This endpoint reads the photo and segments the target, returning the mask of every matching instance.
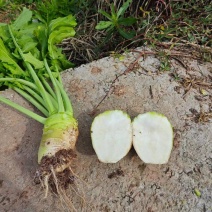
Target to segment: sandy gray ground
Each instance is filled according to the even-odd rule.
[[[212,125],[211,119],[205,115],[212,113],[212,91],[211,87],[212,65],[208,63],[202,63],[190,59],[183,61],[189,66],[187,70],[176,60],[172,60],[172,69],[168,72],[159,72],[160,61],[153,56],[141,57],[131,72],[121,76],[112,84],[113,80],[127,69],[132,62],[138,57],[138,53],[128,53],[121,62],[118,58],[108,57],[63,73],[65,87],[71,98],[76,117],[79,122],[80,136],[76,148],[78,155],[75,171],[81,180],[76,180],[78,190],[74,186],[67,192],[77,211],[86,211],[147,212],[166,212],[176,211],[207,212],[212,211]],[[68,211],[65,200],[59,200],[55,195],[49,194],[47,199],[43,198],[44,194],[40,185],[34,185],[33,180],[37,167],[37,153],[42,131],[42,125],[4,105],[0,103],[0,211],[34,212],[39,211]],[[144,164],[138,157],[133,148],[126,157],[116,164],[104,164],[99,162],[92,147],[89,130],[93,119],[98,113],[112,109],[120,109],[129,113],[132,118],[141,113],[149,111],[157,111],[164,114],[168,117],[174,128],[175,137],[173,150],[168,164],[160,165]],[[202,82],[207,81],[210,86],[194,85],[185,96],[185,89],[177,80],[170,76],[170,73],[177,73],[181,79],[190,78],[194,76]],[[0,94],[26,107],[34,110],[32,106],[10,89]],[[110,92],[101,104],[95,108],[109,90]],[[76,192],[85,198],[85,204]],[[201,111],[202,116],[198,117]]]

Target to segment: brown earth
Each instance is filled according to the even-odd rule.
[[[131,212],[173,212],[178,211],[207,212],[212,211],[212,126],[211,116],[212,110],[212,63],[202,63],[195,60],[182,58],[183,62],[188,65],[186,69],[178,60],[172,60],[172,69],[168,72],[159,72],[160,61],[153,55],[138,59],[138,53],[128,53],[122,62],[110,56],[72,70],[63,72],[64,85],[72,100],[76,118],[78,119],[80,135],[76,148],[78,158],[74,169],[76,173],[75,186],[71,185],[67,192],[67,198],[61,199],[51,193],[44,200],[44,192],[40,185],[35,185],[33,180],[36,176],[37,164],[37,153],[42,131],[42,125],[5,105],[0,103],[0,133],[1,137],[0,160],[0,211],[24,212],[49,211],[53,212],[62,211],[72,211],[74,206],[76,211]],[[120,109],[129,113],[132,118],[147,111],[157,111],[166,115],[173,125],[175,137],[173,150],[169,162],[163,165],[144,164],[138,157],[133,148],[126,157],[116,164],[104,164],[99,162],[91,145],[90,128],[92,121],[96,114],[110,109]],[[0,94],[28,108],[34,110],[32,106],[10,89]],[[67,203],[73,204],[72,209],[68,208]],[[132,65],[137,58],[139,63]],[[126,76],[122,73],[128,69]],[[119,74],[122,75],[116,79]]]

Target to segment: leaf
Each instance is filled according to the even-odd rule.
[[[123,7],[120,7],[119,11],[118,9],[117,18],[118,18],[123,15],[128,8],[132,2],[132,0],[128,0],[121,6]]]
[[[54,31],[50,34],[48,42],[51,43],[56,44],[60,43],[63,39],[67,38],[72,37],[75,35],[75,30],[71,27],[61,27],[56,31]]]
[[[75,35],[75,31],[73,27],[76,26],[76,22],[74,17],[71,15],[68,16],[63,18],[58,18],[54,20],[51,21],[49,27],[50,33],[48,39],[48,54],[51,60],[51,65],[52,63],[53,67],[59,69],[57,70],[61,70],[63,68],[68,68],[73,66],[73,64],[66,59],[65,55],[62,54],[62,49],[59,48],[55,46],[55,44],[61,43],[63,39],[67,38],[72,37]]]
[[[40,26],[44,26],[43,24],[39,23],[34,23],[30,24],[27,24],[17,32],[16,32],[17,34],[15,35],[19,38],[22,38],[23,36],[27,36],[26,35],[31,37],[34,38],[34,31]]]
[[[112,25],[106,29],[107,35],[110,36],[111,36],[111,35],[113,32],[115,28],[114,25]]]
[[[164,25],[160,25],[159,27],[163,32],[165,29]]]
[[[62,49],[60,49],[56,48],[58,49],[54,52],[57,54],[57,58],[58,59],[52,60],[51,64],[56,67],[57,67],[59,71],[63,71],[61,70],[70,68],[74,66],[74,64],[69,61],[62,52]]]
[[[6,53],[4,54],[9,55],[10,58],[11,56],[11,55],[5,46],[1,38],[0,39],[0,51]],[[1,59],[1,58],[0,57],[0,59]]]
[[[112,17],[106,12],[100,9],[98,12],[103,15],[111,21],[112,19]]]
[[[96,25],[95,29],[100,30],[106,29],[107,28],[112,25],[112,22],[110,21],[101,21]]]
[[[194,191],[194,192],[197,197],[201,197],[201,191],[200,193],[199,189],[195,188]]]
[[[18,30],[20,29],[26,24],[30,21],[31,21],[32,15],[32,11],[31,11],[28,9],[24,7],[23,10],[19,16],[12,25],[12,27],[14,30]]]
[[[118,21],[118,22],[120,25],[129,26],[134,25],[132,24],[136,23],[137,19],[132,17],[127,17],[129,18],[120,18]]]
[[[39,58],[41,58],[41,53],[39,49],[37,48],[32,48],[34,49],[30,49],[32,50],[30,51],[34,57]]]
[[[52,66],[57,68],[60,71],[64,69],[70,68],[74,66],[73,65],[70,61],[67,60],[65,56],[62,52],[62,49],[60,48],[55,47],[57,46],[52,46],[52,50],[54,54],[54,59],[51,59],[51,64]]]
[[[0,28],[2,26],[6,26],[8,24],[4,23],[0,23]]]
[[[208,92],[204,89],[200,89],[200,93],[204,96],[208,95]]]
[[[0,41],[0,61],[4,67],[10,71],[10,73],[14,74],[15,75],[20,75],[25,76],[25,73],[19,66],[13,58],[11,54],[9,53],[4,44],[1,38]]]
[[[38,11],[34,11],[34,13],[33,17],[34,17],[41,22],[45,24],[47,24],[47,19],[46,21]]]
[[[44,63],[36,58],[35,58],[30,52],[26,54],[22,54],[24,55],[24,59],[27,63],[28,62],[33,65],[35,69],[40,69],[44,67]]]
[[[124,57],[126,56],[122,55],[117,58],[121,61],[122,61],[126,58]]]
[[[9,34],[7,25],[3,26],[0,26],[0,37],[1,37],[3,41],[7,41],[10,36]]]
[[[71,15],[68,16],[60,18],[62,17],[60,17],[51,21],[49,25],[50,32],[52,32],[52,31],[57,29],[61,27],[75,27],[77,24],[75,19],[76,18]]]
[[[36,47],[38,43],[33,39],[29,36],[25,35],[27,36],[22,36],[22,38],[17,41],[23,52],[25,53],[30,51]]]
[[[40,50],[41,52],[42,58],[45,58],[47,54],[48,48],[48,43],[47,30],[45,26],[44,25],[42,26],[38,26],[36,30],[34,32],[37,39],[39,43]]]
[[[35,42],[34,42],[30,40],[29,41],[27,44],[26,42],[24,46],[23,44],[22,50],[24,53],[29,52],[34,49],[37,45],[39,43]],[[26,41],[27,43],[27,40]]]
[[[118,18],[117,14],[116,13],[114,4],[111,4],[111,10],[112,20],[117,20]]]
[[[59,43],[64,39],[69,37],[73,37],[75,34],[75,32],[73,28],[69,27],[63,27],[64,30],[55,31],[51,33],[48,40],[48,44],[49,56],[53,59],[57,59],[56,49],[57,49],[54,45]]]
[[[135,36],[135,32],[131,31],[133,32],[127,32],[124,30],[120,28],[118,28],[118,31],[124,38],[129,39],[133,38]]]

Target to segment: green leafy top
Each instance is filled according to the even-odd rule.
[[[72,66],[73,64],[67,60],[62,53],[62,49],[58,48],[56,45],[60,43],[63,39],[74,36],[75,32],[74,28],[76,24],[75,18],[71,15],[61,18],[54,19],[47,24],[47,22],[40,22],[36,19],[34,19],[31,11],[25,8],[15,22],[9,25],[0,24],[0,84],[6,85],[13,89],[29,101],[47,117],[48,117],[56,113],[66,113],[73,114],[71,103],[63,87],[60,76],[59,71]],[[46,119],[20,106],[1,96],[0,97],[0,101],[13,107],[40,122],[45,123]],[[48,85],[50,80],[52,86]]]
[[[53,70],[60,70],[74,66],[73,64],[67,60],[63,54],[61,49],[56,46],[56,44],[59,44],[63,39],[74,36],[75,32],[74,28],[76,24],[75,18],[71,15],[62,18],[58,18],[51,21],[48,26],[45,24],[32,19],[32,11],[24,8],[22,12],[15,22],[10,25],[12,31],[16,39],[16,41],[22,50],[25,60],[31,64],[35,69],[40,69],[45,66],[42,61],[45,58],[50,61]],[[0,62],[3,64],[0,68],[0,73],[4,72],[5,76],[18,75],[22,76],[27,75],[26,73],[27,71],[20,57],[17,52],[17,49],[13,43],[10,34],[9,36],[8,25],[0,25]],[[9,70],[6,73],[5,70]]]

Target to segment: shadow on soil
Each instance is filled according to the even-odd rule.
[[[90,133],[91,124],[93,120],[93,117],[92,117],[86,113],[82,113],[77,117],[79,124],[78,122],[79,128],[79,136],[77,144],[76,142],[76,147],[77,151],[81,153],[81,154],[88,155],[94,155],[95,153],[93,148],[92,145]]]
[[[18,151],[18,155],[20,155],[20,159],[21,160],[17,161],[22,168],[24,173],[30,173],[32,177],[33,177],[38,167],[37,157],[38,153],[38,149],[39,147],[42,134],[42,131],[43,125],[31,119],[29,119],[25,133],[23,137],[21,145],[19,147]]]

